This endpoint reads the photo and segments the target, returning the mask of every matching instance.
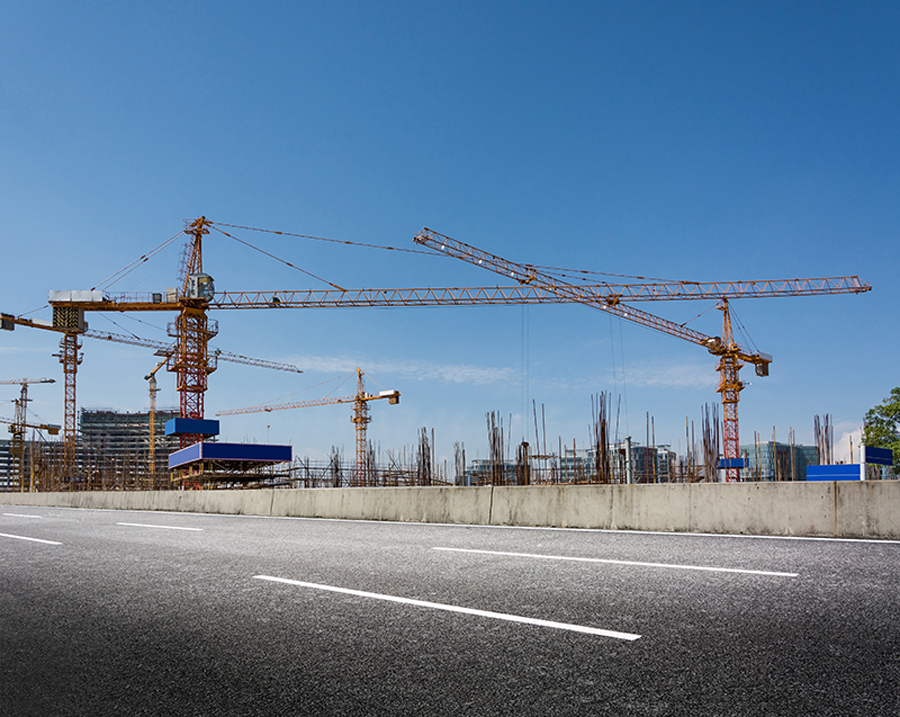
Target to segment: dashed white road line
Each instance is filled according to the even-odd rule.
[[[0,537],[16,539],[45,544],[54,545],[62,545],[61,542],[40,539],[29,537],[10,534],[0,533]]]
[[[257,575],[253,578],[279,583],[325,591],[409,605],[518,623],[564,630],[630,641],[639,639],[642,635],[615,631],[568,623],[557,622],[503,613],[488,611],[376,593],[262,575]]]
[[[31,519],[41,519],[44,517],[39,515],[26,514],[6,513],[1,514],[6,517],[30,518]]]
[[[646,562],[580,557],[564,556],[469,549],[442,547],[435,547],[432,549],[442,551],[466,553],[551,560],[597,563],[632,566],[661,568],[756,575],[780,577],[798,577],[797,573],[780,572],[730,568],[688,565]]]
[[[116,525],[122,526],[139,527],[174,530],[190,531],[203,532],[202,528],[187,527],[150,524],[146,524],[123,522],[117,522]]]

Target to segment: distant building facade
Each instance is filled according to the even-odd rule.
[[[0,440],[0,491],[18,490],[19,485],[18,466],[18,462],[12,453],[12,441],[8,439]]]
[[[806,466],[820,464],[817,447],[768,441],[764,443],[740,445],[740,456],[748,460],[748,467],[741,470],[742,479],[756,481],[806,481]]]
[[[474,459],[467,464],[465,474],[457,484],[464,485],[512,485],[524,483],[600,483],[596,466],[596,449],[580,449],[563,447],[562,456],[532,458],[530,469],[511,461],[493,462],[489,459]],[[631,480],[635,483],[667,483],[674,480],[677,455],[666,445],[647,447],[633,442],[630,447],[631,465]],[[629,474],[627,463],[628,450],[624,441],[609,446],[609,473],[607,483],[627,483]],[[523,470],[526,474],[523,480]]]

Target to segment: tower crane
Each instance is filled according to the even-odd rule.
[[[101,291],[51,292],[50,301],[54,314],[54,326],[64,331],[60,356],[66,380],[66,445],[74,462],[75,373],[80,362],[80,337],[85,334],[84,311],[177,311],[177,319],[170,327],[170,333],[176,340],[176,349],[168,369],[177,372],[181,417],[202,418],[208,373],[215,369],[209,362],[208,342],[217,332],[217,323],[206,318],[209,309],[231,309],[530,304],[547,303],[587,303],[608,312],[694,342],[714,352],[726,351],[723,338],[705,335],[622,303],[623,299],[630,301],[721,299],[744,297],[789,296],[866,292],[872,288],[857,277],[747,282],[663,282],[636,284],[579,286],[549,278],[532,267],[515,265],[493,256],[496,266],[519,267],[519,274],[501,271],[519,281],[519,286],[507,287],[330,290],[322,291],[271,291],[215,293],[212,277],[202,272],[202,239],[215,224],[202,216],[186,226],[185,231],[191,238],[182,286],[177,291],[141,296],[108,293]],[[745,360],[732,348],[731,354],[737,361],[749,360],[764,372],[770,359],[763,354],[747,354]],[[0,316],[0,327],[8,328],[7,316]],[[725,373],[737,371],[727,363],[723,364]],[[483,252],[478,257],[482,262],[490,256]],[[724,383],[734,385],[736,374]],[[736,403],[733,423],[736,428]]]
[[[682,298],[717,298],[723,315],[723,332],[721,337],[712,337],[623,303],[622,299],[625,292],[600,295],[589,289],[555,277],[534,266],[512,262],[424,227],[413,239],[416,243],[497,273],[526,285],[542,288],[574,302],[585,304],[625,319],[702,346],[719,359],[717,370],[720,375],[719,387],[723,411],[723,434],[724,464],[727,480],[739,480],[740,455],[738,413],[739,394],[745,386],[738,374],[745,362],[754,364],[758,376],[767,376],[772,357],[767,354],[747,350],[734,340],[727,295],[717,294],[714,289],[704,296],[698,291]],[[760,282],[761,286],[752,286],[753,282],[739,283],[732,294],[766,296],[800,295],[795,289],[812,288],[802,280],[797,280],[799,287],[789,286],[777,291],[769,282]],[[860,293],[871,288],[853,276],[835,280],[819,281],[816,293]],[[632,295],[650,295],[663,284],[635,285]],[[686,284],[685,289],[700,285]],[[659,295],[656,299],[674,297]]]
[[[13,443],[11,447],[11,454],[17,459],[17,472],[19,479],[19,490],[25,492],[24,459],[24,430],[29,428],[47,432],[52,436],[58,435],[61,427],[56,424],[38,424],[24,423],[0,418],[0,423],[4,423],[9,424],[9,429],[13,436]]]
[[[372,421],[368,404],[374,400],[387,399],[391,406],[400,403],[400,392],[396,390],[386,390],[373,395],[366,392],[362,370],[357,367],[357,391],[355,395],[287,403],[262,405],[244,408],[222,410],[216,413],[217,416],[231,415],[261,412],[346,403],[354,403],[354,411],[351,420],[355,427],[356,439],[356,486],[364,486],[368,484],[367,435],[367,425]]]
[[[152,486],[156,487],[157,468],[156,461],[156,395],[160,390],[157,385],[156,374],[161,368],[167,364],[169,357],[167,356],[160,362],[144,377],[149,383],[149,412],[148,416],[149,430],[148,472]]]
[[[49,424],[32,425],[27,423],[28,386],[30,384],[40,384],[55,383],[54,379],[49,378],[31,379],[23,378],[10,380],[0,380],[0,385],[21,385],[20,398],[15,400],[14,420],[9,423],[9,431],[12,435],[11,453],[16,460],[20,484],[20,489],[24,490],[24,440],[26,428],[35,428],[41,430],[46,430],[52,435],[57,435],[60,427]]]

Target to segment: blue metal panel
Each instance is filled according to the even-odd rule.
[[[166,422],[165,427],[165,435],[180,435],[184,434],[195,435],[219,435],[219,421],[215,420],[202,419],[174,418]]]
[[[199,460],[201,456],[202,443],[197,443],[174,452],[169,455],[168,465],[170,469]]]
[[[815,466],[811,465],[807,467],[806,477],[807,481],[827,481],[850,480],[860,480],[861,476],[860,464],[845,464],[843,465],[819,465]]]
[[[292,447],[287,445],[246,444],[201,442],[172,453],[169,457],[169,469],[179,467],[187,464],[204,460],[269,463],[288,462],[292,460]]]
[[[292,446],[257,444],[218,443],[203,443],[201,457],[206,460],[280,462],[292,460]]]
[[[749,458],[741,458],[723,459],[725,458],[719,460],[718,466],[720,469],[737,468],[747,468],[749,464]]]
[[[887,449],[865,446],[863,446],[863,463],[890,466],[894,464],[893,450]]]

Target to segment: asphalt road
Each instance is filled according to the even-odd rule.
[[[900,707],[900,542],[817,540],[409,524],[11,507],[0,506],[0,715],[595,715],[899,715]]]

